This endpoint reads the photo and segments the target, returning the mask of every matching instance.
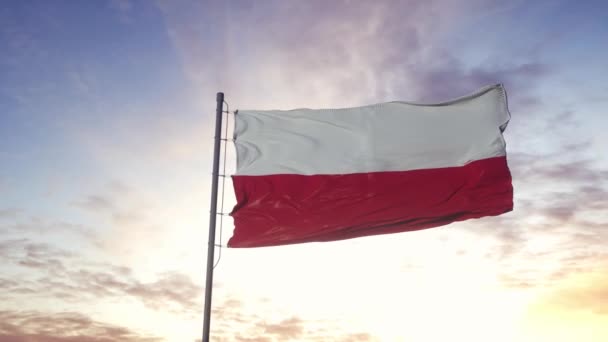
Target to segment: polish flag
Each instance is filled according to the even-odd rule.
[[[505,91],[502,85],[492,85],[468,96],[437,104],[422,104],[403,102],[391,102],[347,109],[239,110],[236,116],[234,137],[237,154],[237,173],[232,177],[237,202],[232,212],[235,228],[228,247],[255,247],[338,240],[374,235],[412,231],[445,225],[453,222],[502,214],[513,210],[513,192],[510,172],[507,165],[505,142],[502,134],[510,119]]]

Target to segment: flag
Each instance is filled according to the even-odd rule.
[[[232,177],[237,203],[230,215],[234,218],[235,228],[228,247],[256,247],[348,239],[358,237],[412,231],[445,225],[457,221],[503,214],[513,209],[513,192],[503,133],[510,119],[504,87],[500,84],[486,87],[473,94],[446,102],[431,104],[391,102],[346,109],[240,110],[236,116],[234,137],[237,157],[237,171]]]

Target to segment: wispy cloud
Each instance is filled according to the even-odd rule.
[[[233,298],[228,298],[214,307],[213,312],[214,332],[213,339],[224,342],[268,342],[291,341],[334,341],[338,342],[355,341],[365,342],[378,341],[374,336],[365,332],[348,332],[336,326],[330,321],[307,320],[297,316],[293,316],[281,319],[271,320],[263,318],[258,311]]]
[[[59,313],[28,311],[0,311],[0,342],[28,342],[32,341],[41,342],[112,342],[116,341],[135,342],[159,342],[164,340],[133,331],[127,328],[96,321],[80,313],[70,312],[57,312]]]
[[[89,195],[81,201],[77,202],[76,201],[76,205],[89,210],[94,211],[103,211],[115,209],[113,203],[108,199],[102,196],[98,195]]]
[[[111,0],[109,3],[110,8],[116,11],[120,19],[123,23],[127,24],[133,22],[131,17],[134,5],[133,5],[132,1],[128,0]]]
[[[576,317],[587,316],[585,317],[596,316],[606,322],[608,318],[608,279],[606,275],[608,256],[599,257],[600,262],[592,269],[585,269],[578,273],[565,275],[560,275],[561,282],[556,286],[546,292],[541,294],[534,302],[530,308],[533,313],[542,317],[561,316],[572,317],[574,321]]]
[[[277,323],[269,323],[264,325],[263,332],[266,335],[275,335],[279,337],[283,340],[292,339],[297,339],[303,334],[304,330],[303,325],[303,321],[297,317],[293,317],[284,320]]]
[[[502,7],[497,1],[490,6],[475,2],[457,6],[448,1],[421,1],[361,3],[354,7],[346,2],[335,1],[330,3],[314,1],[302,4],[291,2],[272,2],[258,3],[247,6],[234,6],[229,3],[216,4],[204,9],[188,8],[188,10],[209,17],[199,24],[194,21],[180,21],[186,8],[165,3],[161,6],[167,20],[169,34],[181,55],[186,73],[203,88],[211,84],[220,89],[230,89],[230,97],[243,106],[283,107],[287,103],[290,107],[309,106],[350,106],[378,101],[397,100],[439,101],[467,94],[484,85],[501,82],[519,90],[511,96],[514,103],[535,101],[532,91],[539,81],[554,71],[548,66],[530,56],[515,62],[500,55],[498,51],[476,66],[468,66],[460,56],[446,48],[446,31],[457,30],[464,16],[483,16]],[[210,39],[216,39],[220,48],[212,51],[202,43],[200,35],[207,31],[207,24],[211,27]],[[222,69],[210,69],[210,65],[223,65]],[[299,13],[296,17],[286,13]]]
[[[9,236],[34,237],[38,237],[42,234],[52,232],[57,235],[66,235],[79,237],[83,239],[83,242],[95,244],[98,238],[95,232],[91,228],[86,225],[44,218],[29,216],[23,210],[19,210],[7,216],[4,222],[0,222],[0,236]],[[0,216],[1,221],[3,216]]]
[[[159,274],[154,280],[143,282],[137,279],[130,268],[101,263],[91,263],[85,260],[81,260],[74,254],[46,244],[32,242],[26,239],[0,241],[0,259],[4,263],[35,272],[36,277],[21,277],[19,284],[7,279],[2,279],[0,289],[5,295],[18,296],[25,294],[60,299],[70,302],[94,301],[103,298],[131,298],[142,303],[151,309],[168,311],[189,315],[198,315],[202,287],[194,282],[186,275],[175,272]]]
[[[504,83],[507,89],[517,90],[509,97],[511,107],[518,107],[535,104],[539,99],[531,97],[533,88],[547,75],[551,72],[549,66],[533,61],[521,64],[509,65],[491,65],[469,69],[465,68],[457,59],[448,56],[446,62],[439,66],[429,70],[418,68],[411,70],[411,74],[414,78],[419,88],[418,93],[420,98],[431,101],[439,101],[466,94],[485,85],[496,83]]]
[[[74,203],[75,205],[88,211],[110,217],[115,223],[124,225],[142,223],[145,218],[143,212],[145,209],[145,205],[141,203],[133,203],[133,200],[129,199],[128,195],[124,194],[120,196],[104,195],[91,195],[85,196],[85,198]]]
[[[563,144],[550,153],[515,153],[508,156],[515,183],[515,212],[498,217],[469,222],[462,229],[472,232],[491,241],[484,245],[485,257],[494,260],[500,281],[505,287],[521,289],[553,288],[570,277],[598,268],[608,256],[605,246],[608,236],[608,183],[607,171],[592,160],[578,157],[589,153],[590,144],[585,142]]]
[[[567,310],[578,311],[586,311],[601,315],[608,315],[608,278],[604,275],[597,275],[579,284],[569,287],[561,289],[550,296],[547,301],[551,304]]]
[[[0,209],[0,220],[3,219],[13,219],[17,217],[17,216],[21,211],[21,210],[13,208],[10,208],[6,209]]]

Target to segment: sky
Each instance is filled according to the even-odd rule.
[[[249,249],[223,249],[214,274],[212,340],[226,342],[325,341],[523,341],[608,341],[608,129],[607,3],[603,1],[482,1],[419,0],[403,1],[60,1],[6,0],[0,8],[0,342],[108,342],[197,341],[201,335],[216,92],[223,91],[230,109],[342,108],[395,100],[425,102],[443,101],[470,93],[488,84],[503,83],[509,95],[511,121],[505,135],[514,188],[514,210],[506,215],[463,222],[421,231],[332,242]],[[230,180],[226,181],[223,212],[229,212],[235,203]],[[225,245],[233,228],[231,219],[225,216],[218,242]],[[228,144],[225,158],[228,174],[235,172],[234,146]]]

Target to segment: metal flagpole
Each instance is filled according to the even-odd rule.
[[[216,113],[214,153],[212,177],[211,198],[210,210],[209,233],[205,289],[204,319],[203,326],[203,337],[202,342],[209,342],[210,334],[211,302],[212,298],[213,274],[213,270],[215,243],[215,237],[217,210],[218,184],[219,180],[219,170],[221,139],[221,133],[223,113],[224,93],[218,92],[216,98],[217,102]]]

